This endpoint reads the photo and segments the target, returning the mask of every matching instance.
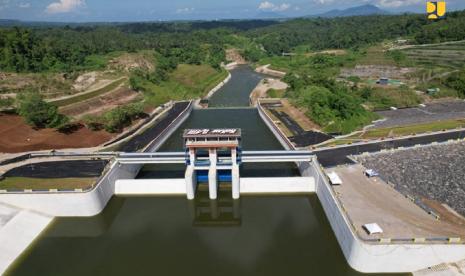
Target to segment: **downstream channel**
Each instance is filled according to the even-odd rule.
[[[115,197],[99,216],[88,218],[59,218],[21,257],[9,271],[8,275],[267,275],[362,275],[348,266],[316,196],[275,196],[271,197],[245,196],[235,201],[231,199],[230,191],[220,191],[219,201],[210,201],[206,192],[200,191],[195,201],[188,201],[183,197]],[[182,151],[182,130],[186,128],[209,128],[222,127],[243,129],[243,150],[278,150],[282,147],[260,118],[256,109],[247,108],[248,95],[260,80],[260,76],[247,67],[241,67],[232,71],[232,80],[212,97],[213,106],[235,106],[235,109],[219,109],[195,110],[189,118],[170,138],[160,150],[165,151]],[[258,164],[241,168],[241,176],[289,176],[299,174],[293,164]],[[183,177],[184,167],[162,166],[144,166],[138,178],[165,177]],[[242,95],[236,97],[236,91]]]

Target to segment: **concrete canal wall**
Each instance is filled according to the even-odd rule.
[[[209,92],[206,97],[208,99],[210,98],[219,90],[227,83],[231,80],[231,74],[228,70],[228,76],[220,83],[212,89]],[[227,69],[229,69],[228,67]]]
[[[316,187],[314,177],[282,177],[278,178],[240,178],[240,194],[279,194],[310,193],[315,192]],[[116,181],[115,188],[115,195],[178,195],[187,196],[186,183],[185,179],[121,179]]]

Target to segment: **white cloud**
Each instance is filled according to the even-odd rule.
[[[278,5],[268,1],[264,1],[266,2],[261,2],[258,8],[259,10],[266,11],[277,11],[279,12],[287,10],[291,7],[291,5],[287,3],[278,4]]]
[[[176,10],[176,13],[181,14],[191,13],[196,9],[192,8],[180,8]]]
[[[323,5],[327,4],[330,4],[334,2],[334,0],[313,0],[314,3]]]
[[[57,2],[52,3],[46,8],[46,12],[51,14],[62,13],[67,13],[75,10],[76,9],[85,5],[85,0],[60,0]]]
[[[30,8],[31,6],[31,4],[29,3],[21,3],[17,6],[20,8]]]
[[[398,7],[414,5],[425,1],[423,0],[378,0],[378,5],[382,7],[391,8],[398,8]]]

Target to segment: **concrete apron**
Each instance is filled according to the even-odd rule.
[[[44,230],[50,224],[53,219],[53,217],[26,210],[16,208],[1,204],[0,205],[0,273],[2,276],[13,263]]]

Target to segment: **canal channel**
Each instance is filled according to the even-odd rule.
[[[270,197],[248,196],[235,201],[231,199],[230,191],[221,192],[218,201],[210,201],[206,192],[200,191],[195,201],[188,201],[183,197],[114,197],[99,216],[88,218],[57,218],[49,229],[26,251],[9,271],[8,275],[267,275],[362,275],[348,266],[316,195],[302,196],[274,196]],[[218,109],[194,110],[190,117],[170,138],[160,150],[165,151],[182,151],[182,130],[186,128],[242,128],[244,150],[279,150],[283,148],[259,117],[257,110],[248,108],[248,94],[260,80],[260,76],[247,67],[240,67],[232,71],[232,80],[211,98],[212,106],[233,106],[237,109]],[[241,168],[241,175],[250,177],[257,176],[289,176],[299,174],[293,164],[257,164]],[[138,178],[167,177],[183,177],[184,166],[144,166]],[[234,90],[242,94],[236,98]]]

